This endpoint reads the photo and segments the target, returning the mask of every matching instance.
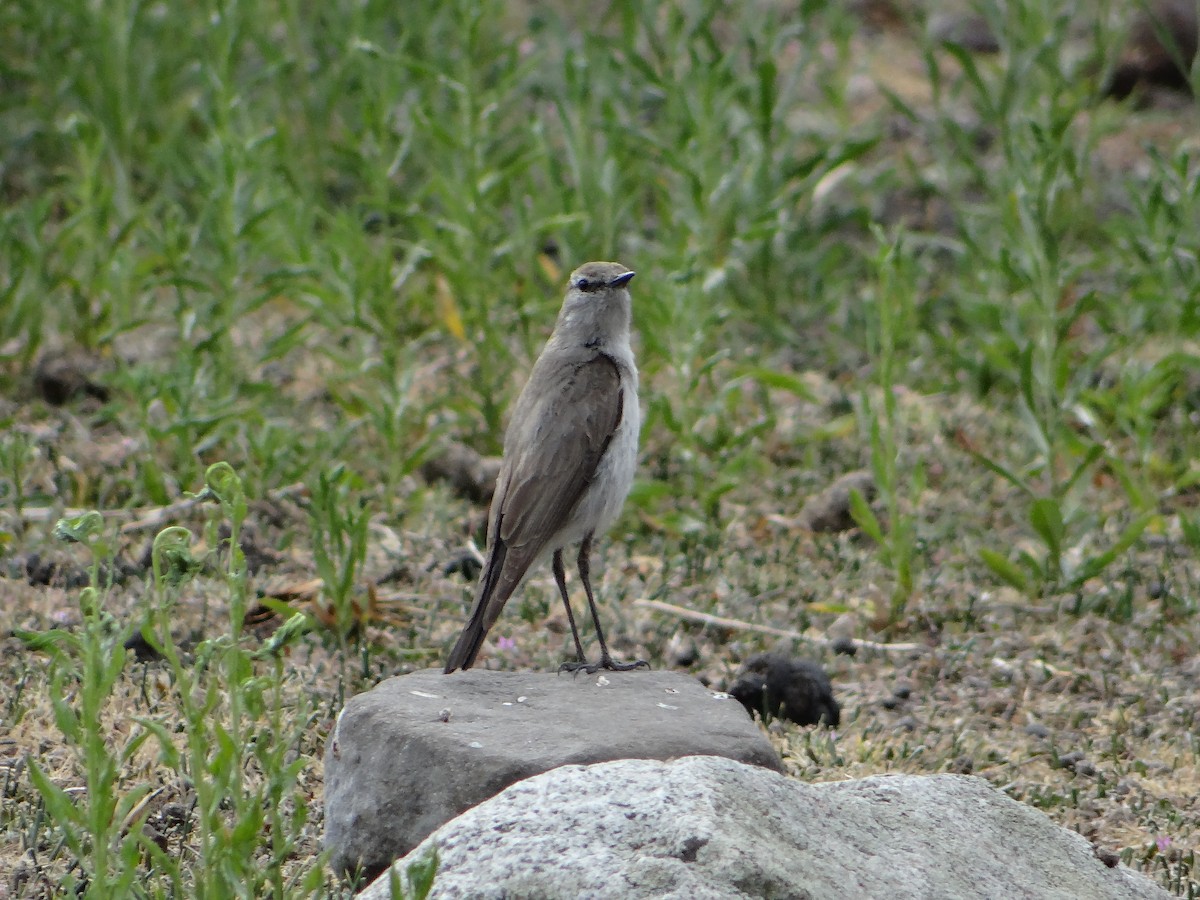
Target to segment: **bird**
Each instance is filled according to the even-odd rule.
[[[508,600],[532,570],[549,558],[572,632],[577,660],[561,665],[559,672],[627,671],[649,665],[646,661],[619,662],[611,657],[603,633],[590,580],[590,554],[595,538],[605,532],[618,517],[633,481],[637,463],[640,422],[637,370],[630,343],[632,302],[628,287],[636,272],[617,262],[588,262],[570,274],[566,295],[553,330],[513,408],[504,439],[502,461],[490,510],[485,563],[467,623],[447,659],[445,674],[473,666],[486,636]],[[578,545],[576,563],[600,646],[599,663],[587,662],[566,587],[563,552]]]

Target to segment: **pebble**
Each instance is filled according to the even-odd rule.
[[[856,655],[857,651],[857,647],[852,638],[845,636],[841,636],[834,639],[830,645],[834,653],[852,656]]]
[[[966,755],[963,755],[956,758],[949,766],[949,771],[958,774],[972,774],[974,767],[974,762],[972,758]]]
[[[1058,757],[1059,767],[1067,769],[1081,776],[1088,777],[1096,775],[1098,769],[1079,751],[1071,751]]]

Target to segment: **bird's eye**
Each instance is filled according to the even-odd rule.
[[[575,284],[578,289],[587,292],[593,287],[591,280],[586,277],[581,276],[576,280]]]

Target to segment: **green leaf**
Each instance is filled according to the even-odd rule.
[[[156,584],[178,587],[202,568],[202,563],[193,556],[191,546],[195,536],[184,526],[172,526],[162,530],[155,536],[152,546],[152,569]]]
[[[1139,516],[1126,527],[1116,542],[1109,549],[1098,555],[1087,560],[1069,583],[1069,587],[1076,588],[1105,569],[1121,554],[1125,552],[1139,539],[1146,528],[1157,515],[1153,510]]]
[[[217,498],[225,515],[236,525],[244,521],[247,510],[247,503],[241,480],[229,463],[223,461],[212,464],[205,473],[206,490]]]
[[[413,900],[426,900],[433,886],[434,880],[439,863],[437,850],[435,845],[426,857],[409,864],[407,871],[408,879],[413,891]]]
[[[809,434],[807,439],[810,444],[847,438],[855,430],[857,423],[856,418],[851,412],[829,420],[823,424],[815,427]]]
[[[273,633],[270,637],[253,655],[257,658],[265,658],[276,655],[284,648],[314,628],[312,616],[302,612],[295,612],[284,624]]]
[[[978,462],[986,468],[1003,478],[1027,495],[1033,496],[1033,491],[1022,478],[1002,465],[974,450],[968,450],[969,454]]]
[[[885,546],[885,536],[880,523],[861,492],[852,488],[850,496],[850,508],[851,516],[859,527],[877,544],[881,546]]]
[[[38,632],[19,629],[13,629],[12,634],[30,650],[37,652],[45,652],[56,654],[64,652],[64,644],[71,650],[78,651],[79,641],[76,635],[61,629],[53,629],[43,632]]]
[[[741,374],[758,382],[765,387],[778,389],[786,391],[806,401],[815,402],[815,396],[806,383],[800,378],[792,374],[769,369],[762,367],[752,367],[744,370]]]
[[[1143,511],[1152,509],[1156,503],[1156,497],[1153,491],[1144,489],[1138,482],[1125,461],[1114,455],[1110,455],[1106,460],[1106,465],[1112,472],[1117,479],[1134,509]]]
[[[389,894],[391,900],[407,900],[407,896],[402,883],[400,874],[396,867],[393,866],[389,868],[388,874]]]
[[[1190,547],[1194,550],[1200,551],[1200,519],[1196,519],[1186,515],[1179,516],[1179,523],[1184,537]]]
[[[169,768],[178,770],[182,765],[182,756],[174,741],[172,734],[163,723],[155,720],[136,716],[134,720],[145,730],[145,735],[152,735],[156,738],[159,748],[158,760],[163,765]]]
[[[1028,594],[1029,584],[1028,579],[1023,571],[1005,556],[993,550],[986,548],[981,548],[979,552],[982,560],[994,574],[1013,587]]]
[[[36,762],[30,759],[28,765],[30,779],[41,796],[52,819],[62,825],[70,826],[62,829],[69,842],[72,840],[71,836],[77,834],[77,829],[84,827],[85,821],[83,813],[75,804],[67,793],[53,783]]]
[[[1091,446],[1084,458],[1070,475],[1067,480],[1059,489],[1059,495],[1064,496],[1086,472],[1104,453],[1104,445],[1097,443]]]
[[[1017,561],[1021,563],[1029,573],[1040,581],[1045,582],[1058,577],[1058,573],[1052,573],[1044,560],[1038,558],[1027,550],[1017,550]]]
[[[83,730],[80,715],[67,699],[62,690],[63,686],[57,679],[50,697],[56,726],[68,741],[77,744],[81,743],[83,739]]]
[[[941,44],[942,49],[956,60],[966,78],[972,85],[983,110],[985,121],[998,120],[1002,119],[1003,113],[997,109],[992,99],[994,92],[981,75],[976,64],[975,54],[966,49],[962,44],[949,40],[943,40]]]
[[[720,501],[723,496],[738,487],[738,482],[729,478],[722,478],[709,490],[705,491],[702,498],[702,505],[706,515],[711,519],[715,520],[719,519],[720,509]]]
[[[118,822],[123,822],[142,800],[152,789],[152,785],[145,783],[134,786],[126,793],[121,796],[115,807],[113,819]],[[137,821],[130,823],[136,828],[143,822],[151,810],[147,807]]]
[[[644,506],[652,502],[676,495],[679,490],[678,486],[664,480],[658,479],[649,480],[639,479],[634,482],[627,499],[627,505],[635,508]]]
[[[769,137],[773,120],[773,116],[777,101],[777,81],[778,73],[775,61],[771,58],[766,58],[757,65],[758,87],[758,105],[759,127],[764,139]]]
[[[1034,389],[1036,382],[1033,366],[1034,345],[1029,342],[1022,350],[1020,358],[1020,374],[1019,383],[1022,402],[1018,404],[1018,415],[1026,424],[1042,456],[1048,460],[1052,455],[1050,441],[1037,415],[1038,409],[1034,394]]]
[[[1058,571],[1057,564],[1061,557],[1065,530],[1059,502],[1051,498],[1038,498],[1031,506],[1029,516],[1030,523],[1041,538],[1048,550],[1056,572]]]
[[[93,510],[74,517],[60,519],[54,527],[53,534],[55,538],[66,542],[89,543],[103,532],[103,518],[98,511]]]
[[[237,848],[238,856],[244,855],[248,860],[261,839],[264,818],[263,805],[257,802],[249,802],[241,805],[240,816],[233,829],[231,837],[233,847]]]

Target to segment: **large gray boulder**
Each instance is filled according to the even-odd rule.
[[[779,771],[783,766],[774,750],[737,701],[706,689],[694,679],[677,673],[639,671],[582,676],[468,671],[446,675],[430,670],[391,679],[348,701],[328,741],[325,763],[325,840],[334,869],[373,876],[409,851],[439,826],[518,781],[569,763],[584,764],[625,758],[668,759],[691,755],[721,756]]]
[[[539,898],[543,900],[670,898],[704,900],[744,898],[886,898],[890,900],[1033,898],[1040,900],[1085,900],[1170,897],[1148,879],[1121,866],[1107,868],[1084,837],[1053,824],[1046,816],[971,776],[880,776],[854,781],[809,785],[770,771],[714,757],[691,757],[669,762],[630,760],[586,766],[566,766],[523,781],[440,828],[394,868],[401,873],[436,847],[439,861],[431,898]],[[386,874],[359,895],[360,900],[386,900],[390,895]]]

